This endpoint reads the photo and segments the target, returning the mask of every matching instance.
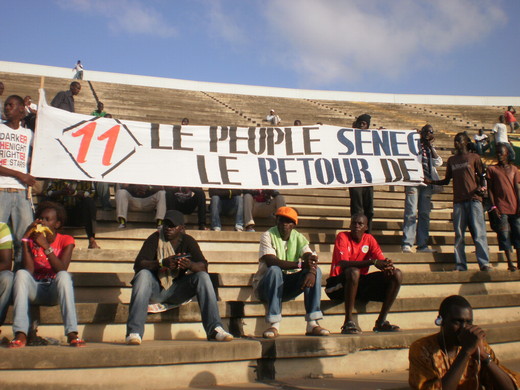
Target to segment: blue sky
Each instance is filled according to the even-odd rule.
[[[520,0],[134,0],[27,0],[2,7],[0,30],[1,60],[70,67],[80,58],[86,69],[193,80],[282,87],[393,93],[519,96],[520,76],[519,68]]]

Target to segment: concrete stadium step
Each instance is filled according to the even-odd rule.
[[[355,336],[332,335],[328,337],[282,336],[274,340],[250,339],[241,339],[226,343],[199,341],[146,341],[140,346],[90,343],[82,349],[51,346],[40,348],[32,347],[16,350],[0,349],[0,368],[2,375],[1,383],[11,389],[62,389],[64,383],[78,389],[90,389],[93,379],[98,387],[118,389],[200,387],[218,384],[249,383],[257,379],[278,379],[304,377],[310,373],[321,374],[332,372],[337,376],[374,372],[374,366],[379,370],[405,369],[407,365],[407,347],[417,339],[436,332],[438,329],[426,328],[387,334],[366,334]],[[502,361],[514,357],[519,344],[514,336],[520,334],[520,323],[505,324],[483,324],[488,340]],[[175,369],[175,380],[172,381],[171,370]],[[374,350],[375,345],[384,347],[379,350]]]

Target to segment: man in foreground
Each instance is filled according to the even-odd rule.
[[[520,376],[501,365],[486,340],[485,332],[479,327],[473,324],[473,315],[471,305],[463,296],[453,295],[443,300],[435,324],[441,327],[440,332],[417,340],[410,346],[409,355],[409,384],[412,389],[441,389],[445,390],[460,389],[517,389],[520,384]]]
[[[330,332],[319,325],[317,321],[323,318],[320,307],[321,291],[321,271],[317,265],[319,257],[310,249],[308,240],[300,233],[294,229],[298,222],[298,213],[290,207],[280,207],[275,214],[277,218],[277,225],[262,234],[260,242],[259,259],[259,268],[253,279],[253,289],[255,296],[268,305],[268,312],[266,316],[268,327],[263,333],[263,338],[274,338],[278,336],[282,317],[282,302],[292,300],[303,292],[305,305],[307,326],[305,334],[309,336],[328,336]]]
[[[135,276],[132,281],[132,291],[127,326],[126,343],[132,345],[140,345],[143,336],[149,303],[168,303],[172,305],[181,305],[196,296],[200,307],[203,324],[208,340],[223,341],[231,341],[234,337],[224,330],[218,310],[216,294],[207,271],[207,263],[196,240],[185,233],[184,216],[180,211],[170,210],[166,213],[161,229],[147,238],[142,247],[134,263]]]
[[[395,268],[392,261],[384,256],[379,245],[373,236],[366,232],[368,228],[368,219],[362,214],[356,214],[351,218],[350,232],[340,232],[336,238],[332,260],[330,276],[327,280],[326,293],[333,300],[344,300],[345,308],[345,320],[341,330],[341,334],[360,334],[361,330],[354,321],[353,312],[355,300],[384,302],[373,329],[374,332],[393,332],[401,330],[398,326],[390,324],[386,319],[388,313],[398,294],[402,281],[402,274],[400,270]],[[370,266],[375,266],[380,272],[368,273]]]

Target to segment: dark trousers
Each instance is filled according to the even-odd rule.
[[[368,228],[367,232],[370,233],[372,228],[373,208],[373,186],[367,187],[349,187],[350,200],[350,204],[351,216],[358,214],[363,214],[367,217],[368,221]]]
[[[193,213],[196,208],[198,212],[198,222],[199,226],[206,225],[206,199],[204,191],[201,189],[193,189],[194,196],[186,200],[181,201],[176,197],[172,191],[166,191],[166,201],[168,210],[177,210],[181,212],[186,215]]]
[[[84,198],[79,200],[75,206],[66,208],[68,220],[70,225],[84,226],[88,238],[95,237],[96,223],[96,217],[97,211],[95,201],[93,198]]]

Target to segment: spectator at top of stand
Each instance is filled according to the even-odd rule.
[[[477,152],[479,155],[483,155],[490,147],[489,139],[488,135],[484,133],[484,129],[483,128],[479,129],[478,134],[474,135],[475,144]]]
[[[181,124],[181,125],[185,126],[189,125],[189,119],[185,117],[185,118],[182,119]]]
[[[82,65],[80,60],[78,60],[76,64],[72,70],[76,72],[72,79],[75,79],[82,80],[83,78],[83,65]]]
[[[100,117],[104,117],[108,114],[104,111],[104,104],[100,101],[98,101],[97,105],[97,109],[92,112],[91,115],[93,116]]]
[[[459,295],[454,295],[442,300],[435,324],[440,327],[440,332],[417,340],[410,346],[409,355],[409,384],[411,389],[417,390],[438,389],[449,390],[456,389],[463,390],[502,389],[518,389],[520,385],[520,376],[500,364],[498,359],[486,340],[486,335],[483,329],[473,323],[473,314],[471,305],[465,298]]]
[[[30,97],[29,95],[24,97],[24,103],[26,112],[28,115],[31,114],[36,114],[38,109],[38,106],[34,103],[32,101],[31,95]]]
[[[504,114],[506,122],[505,123],[510,126],[511,132],[514,133],[520,126],[520,125],[515,117],[516,111],[513,106],[509,106],[507,110],[506,110]]]
[[[65,110],[71,112],[75,113],[74,96],[78,95],[81,89],[81,85],[78,81],[74,81],[70,84],[70,88],[68,91],[64,91],[58,92],[51,102],[51,106]]]
[[[269,115],[266,116],[265,121],[266,121],[275,126],[281,123],[281,118],[276,114],[274,109],[271,109]]]

